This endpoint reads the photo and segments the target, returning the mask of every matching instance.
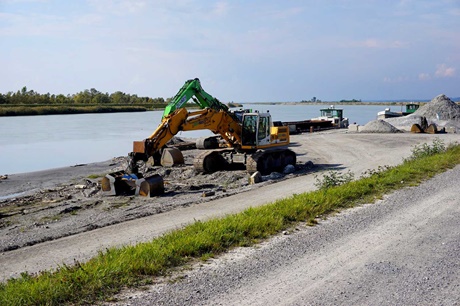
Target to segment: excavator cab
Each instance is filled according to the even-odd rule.
[[[271,119],[271,115],[268,113],[261,113],[258,112],[254,113],[248,113],[243,115],[242,124],[242,146],[249,146],[255,148],[266,145],[269,145],[271,140],[270,130],[272,125]]]

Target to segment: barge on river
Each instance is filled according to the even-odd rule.
[[[419,108],[419,104],[413,103],[408,103],[410,104],[406,104],[406,108],[405,112],[394,112],[389,108],[385,108],[384,110],[377,113],[377,119],[384,119],[389,118],[400,117],[408,115],[413,113]]]
[[[348,118],[343,118],[343,109],[338,109],[333,106],[332,107],[320,109],[320,116],[312,119],[300,121],[281,122],[278,124],[289,127],[289,132],[292,134],[304,132],[311,132],[315,130],[320,130],[338,128],[347,128],[349,124]]]

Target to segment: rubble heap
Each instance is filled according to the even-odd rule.
[[[369,133],[397,133],[402,132],[389,123],[383,120],[379,119],[379,120],[370,121],[364,126],[360,129],[360,132]]]

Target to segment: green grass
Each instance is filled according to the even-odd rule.
[[[64,303],[85,304],[108,298],[123,288],[152,283],[152,277],[164,275],[172,268],[186,264],[192,260],[209,258],[238,246],[250,246],[300,222],[314,225],[318,216],[324,216],[342,209],[365,203],[371,203],[385,194],[404,187],[416,185],[460,163],[460,145],[450,147],[443,152],[407,159],[398,167],[383,167],[377,171],[371,171],[365,176],[356,181],[346,182],[341,185],[301,194],[296,194],[290,197],[264,206],[248,209],[240,213],[204,222],[198,222],[168,233],[147,243],[115,249],[109,249],[84,264],[77,263],[73,266],[62,266],[55,272],[44,272],[36,276],[24,274],[19,278],[10,280],[0,285],[0,305],[60,305]]]

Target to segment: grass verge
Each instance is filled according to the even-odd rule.
[[[421,182],[460,163],[460,145],[454,145],[442,152],[407,159],[398,167],[385,167],[378,171],[373,171],[358,180],[308,193],[300,194],[260,207],[248,209],[240,213],[204,222],[197,222],[182,229],[173,231],[147,243],[116,249],[109,249],[84,264],[76,262],[74,266],[62,266],[55,272],[44,272],[33,276],[25,273],[19,278],[9,280],[5,283],[0,284],[0,305],[61,305],[65,303],[86,304],[109,297],[125,286],[133,286],[150,283],[153,277],[163,275],[171,268],[182,265],[193,259],[210,257],[226,251],[233,247],[248,246],[290,227],[299,222],[315,223],[317,216],[323,216],[342,209],[365,203],[370,203],[387,193],[404,187],[417,185]]]

